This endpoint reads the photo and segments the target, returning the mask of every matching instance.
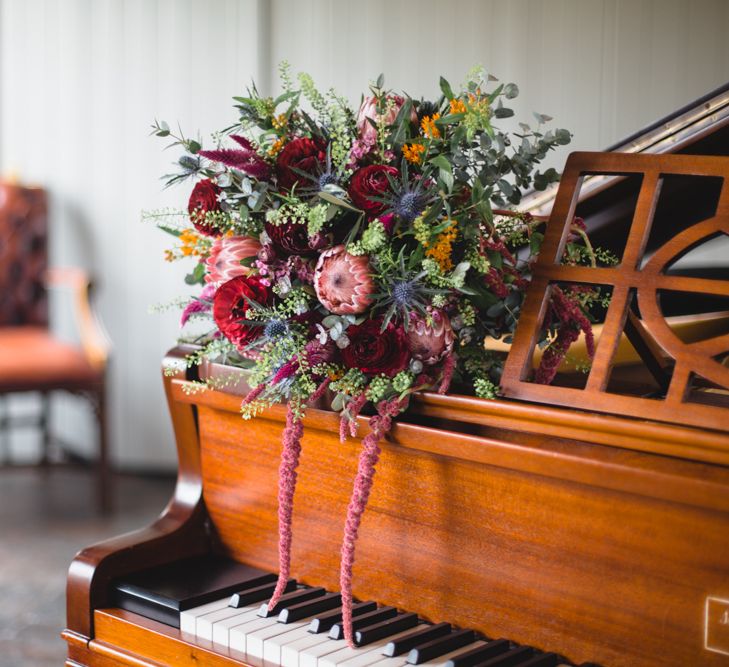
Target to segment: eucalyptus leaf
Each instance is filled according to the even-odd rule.
[[[361,211],[347,202],[325,190],[323,190],[318,193],[319,198],[324,200],[339,207],[354,211],[359,213]]]
[[[519,95],[519,89],[517,85],[513,83],[508,83],[504,88],[504,96],[508,99],[513,99]]]
[[[440,79],[440,88],[443,94],[448,100],[452,100],[455,96],[449,83],[445,78],[441,76]]]
[[[346,395],[340,392],[336,394],[332,401],[331,405],[331,409],[335,412],[340,412],[344,409],[346,400]]]

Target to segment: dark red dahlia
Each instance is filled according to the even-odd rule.
[[[292,140],[282,149],[278,156],[276,166],[279,186],[283,189],[290,190],[304,178],[299,172],[303,172],[315,176],[324,166],[326,162],[326,143],[322,140],[299,137]]]
[[[287,254],[292,255],[301,255],[310,254],[312,251],[309,240],[307,225],[293,222],[282,222],[278,224],[266,223],[265,230],[275,247]]]
[[[258,338],[262,332],[262,327],[252,325],[243,320],[250,320],[251,302],[266,306],[271,304],[272,294],[268,287],[262,284],[259,276],[238,276],[222,284],[216,292],[213,298],[213,317],[218,327],[225,337],[239,348],[243,348],[247,344]]]
[[[348,191],[353,204],[364,211],[370,218],[374,218],[386,208],[385,204],[371,198],[380,196],[390,188],[387,177],[388,173],[393,178],[399,178],[399,172],[397,168],[384,165],[370,165],[357,170],[352,176]]]
[[[222,231],[206,223],[205,213],[220,210],[220,204],[217,198],[221,190],[215,183],[208,179],[197,182],[189,198],[188,209],[190,219],[197,230],[202,234],[209,236],[220,236]]]
[[[381,331],[382,320],[366,320],[362,325],[349,327],[346,332],[351,343],[342,350],[342,358],[344,365],[350,368],[357,368],[367,374],[374,375],[383,374],[392,377],[407,367],[410,356],[407,341],[407,336],[402,328],[389,323],[383,332]]]

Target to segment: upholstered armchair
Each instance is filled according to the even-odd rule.
[[[40,466],[48,466],[51,461],[67,461],[75,458],[68,447],[53,437],[50,426],[51,393],[65,390],[89,400],[98,425],[98,439],[96,461],[96,493],[99,510],[109,512],[111,505],[110,471],[107,433],[105,380],[110,344],[89,302],[91,284],[87,275],[80,269],[47,269],[47,199],[44,189],[23,187],[15,184],[0,183],[0,402],[5,403],[8,394],[34,392],[41,395],[41,409],[37,420],[31,420],[41,430]],[[65,287],[72,292],[80,345],[73,345],[60,340],[49,330],[48,287]],[[0,437],[6,438],[11,427],[22,425],[7,412],[7,404],[0,415]],[[7,452],[0,451],[4,465],[12,465]]]

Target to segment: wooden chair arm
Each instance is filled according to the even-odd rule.
[[[46,282],[49,287],[63,286],[70,289],[73,293],[75,318],[80,338],[81,346],[89,362],[94,368],[102,369],[106,366],[111,348],[111,341],[91,301],[91,295],[93,284],[88,274],[83,269],[72,267],[58,267],[49,269],[46,274]]]

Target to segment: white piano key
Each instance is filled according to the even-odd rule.
[[[265,661],[276,665],[280,665],[282,660],[281,650],[283,646],[312,635],[308,631],[310,623],[310,618],[303,621],[283,625],[291,629],[266,639],[263,648],[264,653],[263,656]]]
[[[251,607],[247,608],[241,608],[227,607],[213,611],[198,617],[196,624],[196,636],[199,638],[213,641],[213,628],[215,623],[253,611],[257,611],[258,605],[255,609]]]
[[[257,617],[254,619],[237,626],[231,628],[229,632],[229,648],[242,652],[247,653],[247,635],[267,627],[284,624],[278,624],[277,617],[273,616],[268,618]]]
[[[185,633],[196,634],[196,622],[197,618],[208,613],[227,607],[231,596],[226,597],[185,611],[180,613],[180,630]]]
[[[287,624],[279,623],[247,634],[246,643],[246,655],[254,657],[265,658],[265,646],[268,641],[276,636],[284,634],[294,629],[298,629],[304,625],[304,621]],[[308,625],[311,617],[305,619],[305,625]]]
[[[307,629],[306,635],[282,646],[281,651],[281,663],[282,667],[300,667],[299,660],[300,654],[304,651],[314,646],[331,642],[326,633],[319,633],[317,634],[309,633]]]
[[[365,667],[370,664],[381,660],[383,656],[382,652],[387,644],[391,641],[411,633],[413,628],[392,635],[388,637],[361,647],[351,648],[345,645],[335,652],[327,654],[318,660],[318,667]]]
[[[334,640],[330,639],[327,643],[313,645],[301,651],[299,655],[299,667],[318,667],[318,663],[320,659],[329,654],[340,650],[347,645],[341,640]]]
[[[232,628],[259,618],[257,608],[252,610],[248,608],[243,613],[220,620],[214,623],[212,629],[213,634],[212,639],[213,643],[227,647],[229,646],[229,633]]]
[[[427,662],[421,663],[418,667],[445,667],[446,663],[453,657],[457,656],[460,654],[485,645],[486,642],[482,641],[477,641],[472,643]]]
[[[370,664],[369,667],[403,667],[407,664],[406,657],[408,656],[399,656],[395,657],[391,657],[383,658],[375,662]]]

